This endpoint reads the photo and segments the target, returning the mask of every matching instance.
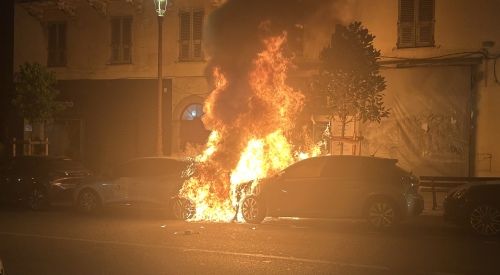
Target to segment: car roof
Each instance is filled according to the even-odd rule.
[[[43,161],[48,160],[46,161],[53,160],[68,160],[68,161],[73,160],[67,157],[61,156],[16,156],[9,159],[12,160],[32,160]]]
[[[154,160],[171,160],[182,161],[186,161],[189,159],[185,158],[172,157],[166,156],[149,156],[147,157],[139,157],[130,159],[126,162],[131,161],[142,160],[146,160],[149,159]]]
[[[143,161],[148,160],[168,160],[172,161],[186,163],[186,165],[189,161],[189,159],[185,158],[170,157],[164,156],[158,157],[160,156],[152,156],[150,157],[141,157],[133,158],[123,162],[118,163],[118,166],[125,165],[130,163]]]
[[[334,159],[339,160],[343,159],[358,160],[363,161],[361,160],[375,161],[395,163],[399,162],[397,161],[399,160],[390,158],[385,158],[370,156],[365,156],[345,155],[327,155],[325,156],[320,156],[309,158],[307,159]]]

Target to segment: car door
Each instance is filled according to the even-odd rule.
[[[319,176],[324,162],[323,158],[313,158],[301,161],[284,170],[282,174],[274,183],[271,188],[272,195],[268,197],[268,204],[272,211],[278,216],[288,216],[311,217],[320,215],[321,209],[317,208],[320,191],[319,186],[321,180]]]
[[[127,175],[123,173],[128,169],[123,169],[123,165],[119,165],[113,169],[106,171],[102,177],[94,180],[90,180],[82,187],[80,189],[84,188],[89,185],[96,190],[102,196],[103,202],[110,203],[121,203],[129,201],[128,186],[126,183]]]
[[[181,176],[182,172],[186,169],[186,164],[179,160],[167,158],[161,158],[153,160],[150,166],[152,169],[150,178],[146,188],[147,196],[150,202],[163,205],[168,203],[171,197],[177,195],[183,182]]]
[[[323,207],[328,210],[327,215],[328,217],[337,218],[357,216],[360,208],[363,203],[365,186],[364,179],[368,169],[364,161],[355,157],[334,157],[329,159],[322,173],[323,177],[328,184],[325,184],[325,191],[323,194],[327,202]]]
[[[137,202],[141,200],[141,185],[139,181],[143,173],[142,164],[140,160],[132,160],[120,165],[114,169],[113,173],[114,177],[113,179],[113,183],[116,187],[115,195],[123,197],[125,201],[133,202]]]

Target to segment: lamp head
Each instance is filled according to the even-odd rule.
[[[166,11],[167,3],[168,5],[168,0],[154,0],[155,7],[155,11],[156,11],[158,16],[164,16]]]

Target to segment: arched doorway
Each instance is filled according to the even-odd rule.
[[[209,133],[205,128],[201,119],[203,115],[203,108],[202,104],[195,103],[189,105],[185,108],[181,114],[180,135],[180,146],[183,151],[185,149],[187,144],[196,145],[201,145],[206,143]]]

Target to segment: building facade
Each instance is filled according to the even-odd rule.
[[[335,20],[326,21],[320,16],[310,16],[303,24],[293,42],[298,50],[296,62],[300,67],[291,73],[291,78],[304,82],[317,71],[319,52],[328,45],[336,22],[360,21],[376,36],[375,47],[381,50],[382,73],[387,80],[386,103],[391,110],[391,116],[380,124],[366,125],[356,130],[356,135],[363,137],[355,153],[399,158],[402,165],[422,175],[444,175],[455,176],[500,174],[500,146],[496,142],[500,136],[499,109],[494,107],[500,100],[499,73],[495,67],[500,53],[500,21],[495,13],[500,9],[500,2],[493,0],[475,1],[471,0],[349,0],[332,2],[323,12],[329,12]],[[58,77],[63,101],[68,102],[66,111],[50,127],[51,153],[68,155],[82,159],[95,169],[129,158],[154,154],[155,145],[158,21],[151,1],[135,0],[53,0],[48,1],[20,1],[15,6],[15,33],[14,68],[25,62],[36,62],[47,65]],[[176,0],[169,8],[164,20],[163,46],[164,118],[172,124],[164,124],[166,153],[181,152],[188,143],[202,143],[207,134],[200,120],[204,98],[210,93],[211,88],[205,77],[207,60],[203,48],[206,18],[224,1],[202,0]],[[319,133],[325,125],[313,119],[316,128]]]

